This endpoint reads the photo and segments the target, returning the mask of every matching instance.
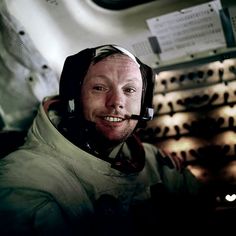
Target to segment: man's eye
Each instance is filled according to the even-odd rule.
[[[125,91],[127,93],[134,93],[136,90],[133,88],[126,88]]]
[[[104,86],[98,85],[96,86],[95,87],[94,85],[93,90],[102,91],[106,91],[106,88]]]

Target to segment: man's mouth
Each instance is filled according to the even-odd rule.
[[[124,119],[118,117],[106,116],[105,115],[104,120],[111,122],[122,122]]]

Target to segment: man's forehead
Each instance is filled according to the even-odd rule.
[[[104,58],[100,61],[95,63],[91,63],[91,67],[102,66],[100,67],[105,66],[106,69],[106,65],[110,67],[112,64],[113,66],[112,68],[120,67],[124,69],[135,69],[136,71],[140,71],[139,66],[136,62],[133,61],[133,59],[126,55],[120,54],[114,54],[109,56],[105,58]]]
[[[104,77],[104,78],[112,76],[122,77],[123,79],[127,78],[138,81],[142,81],[141,71],[140,70],[138,65],[132,59],[125,55],[119,54],[115,54],[109,56],[94,64],[92,63],[89,68],[86,76],[86,80],[87,80],[89,76],[91,80],[94,77]]]
[[[140,66],[140,65],[137,61],[136,57],[130,52],[124,48],[121,47],[116,45],[105,45],[101,47],[98,47],[95,51],[95,55],[94,59],[96,58],[103,57],[104,59],[104,55],[106,57],[105,55],[109,55],[116,54],[111,52],[114,52],[114,49],[117,50],[123,54],[121,55],[126,55],[134,61],[138,66],[139,68]]]

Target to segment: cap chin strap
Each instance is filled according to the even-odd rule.
[[[111,167],[120,171],[127,174],[140,172],[144,168],[145,162],[145,152],[142,144],[138,137],[134,134],[133,135],[129,137],[126,141],[127,144],[131,153],[131,158],[129,159],[125,158],[125,156],[123,155],[119,155],[114,159],[113,160]]]

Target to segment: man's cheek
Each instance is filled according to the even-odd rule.
[[[133,106],[130,106],[129,110],[131,114],[132,116],[132,114],[136,114],[136,115],[140,113],[140,106],[136,103],[139,101],[137,101],[133,103]]]
[[[90,109],[87,107],[88,108],[84,109],[84,113],[83,111],[84,117],[85,119],[90,121],[91,119],[89,113],[90,115]]]

